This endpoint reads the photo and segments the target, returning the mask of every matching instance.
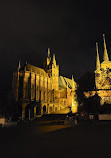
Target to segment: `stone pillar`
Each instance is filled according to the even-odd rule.
[[[45,102],[47,102],[47,78],[45,76],[45,90],[44,88],[45,92]]]
[[[40,77],[39,74],[37,74],[36,79],[36,100],[39,100],[39,94],[40,86],[39,81]]]
[[[35,103],[37,99],[36,97],[37,95],[36,94],[37,90],[36,87],[37,89],[36,80],[36,73],[35,76]]]

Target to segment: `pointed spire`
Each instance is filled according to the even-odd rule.
[[[98,43],[96,43],[96,49],[97,53],[96,66],[96,70],[99,70],[100,68],[100,63],[99,56],[98,47]]]
[[[53,65],[56,66],[55,54],[53,54]]]
[[[74,82],[74,78],[72,74],[72,89],[74,92],[74,86],[75,88]]]
[[[48,57],[50,57],[50,48],[48,48]]]
[[[105,34],[103,34],[104,47],[104,53],[103,60],[105,61],[109,61],[109,59],[106,46],[105,38]]]
[[[19,66],[18,64],[19,70],[21,68],[20,61],[19,62]]]
[[[20,62],[19,60],[18,67],[18,71],[19,71],[21,67]]]
[[[50,48],[48,48],[48,52],[47,61],[47,65],[49,65],[51,60],[50,53]]]

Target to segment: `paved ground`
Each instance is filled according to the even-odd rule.
[[[55,124],[55,125],[48,124],[40,125],[31,125],[33,124],[14,127],[12,128],[0,129],[0,158],[10,157],[13,158],[33,158],[38,157],[36,158],[43,157],[54,157],[52,158],[59,157],[63,158],[76,157],[83,157],[89,158],[100,157],[107,157],[109,158],[111,155],[111,122],[101,122],[99,123],[90,123],[92,124],[86,123],[82,123],[75,127],[69,127],[60,124],[60,125]]]

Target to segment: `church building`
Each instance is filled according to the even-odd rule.
[[[104,49],[103,62],[100,63],[98,48],[98,44],[96,43],[97,58],[96,59],[96,70],[94,71],[95,73],[95,85],[96,89],[95,91],[85,92],[84,93],[84,94],[87,98],[91,96],[94,96],[96,92],[100,97],[101,98],[100,103],[102,105],[106,103],[107,104],[111,104],[111,61],[109,59],[107,50],[106,45],[105,39],[105,35],[103,33]]]
[[[56,62],[55,56],[54,54],[52,59],[50,53],[50,49],[48,49],[48,55],[45,63],[42,68],[37,67],[29,64],[27,63],[22,67],[19,65],[16,72],[14,74],[13,72],[12,92],[13,99],[14,99],[17,106],[18,112],[19,110],[19,115],[21,115],[22,119],[29,118],[37,117],[38,116],[42,116],[43,114],[58,113],[62,110],[67,108],[71,109],[73,113],[76,113],[78,104],[77,99],[76,92],[77,86],[72,74],[72,79],[66,78],[68,77],[59,76],[59,66]]]

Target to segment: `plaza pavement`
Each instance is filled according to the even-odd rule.
[[[106,158],[110,158],[111,156],[111,122],[103,122],[79,123],[78,126],[65,126],[62,124],[51,124],[47,122],[47,123],[43,125],[26,124],[20,125],[16,127],[12,127],[8,128],[0,129],[0,158],[10,157],[13,158],[40,158],[44,157],[59,158],[69,158],[73,157],[78,158],[93,158],[97,157],[99,158],[103,157]]]

